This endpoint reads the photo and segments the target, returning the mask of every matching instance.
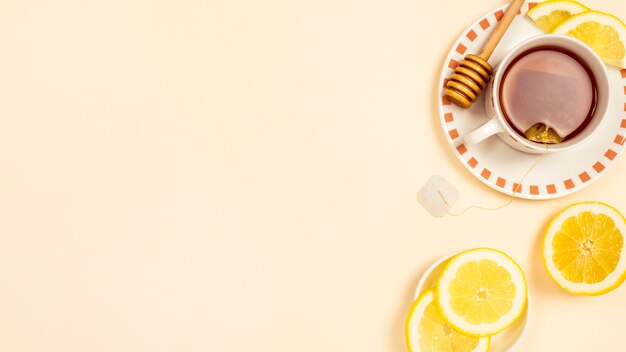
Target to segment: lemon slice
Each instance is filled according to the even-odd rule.
[[[582,12],[589,11],[589,8],[575,1],[569,0],[552,0],[550,1],[546,1],[535,6],[528,11],[527,14],[535,23],[539,27],[546,33],[551,33],[554,29],[557,26],[574,15]]]
[[[514,321],[520,317],[526,305],[527,299],[527,288],[524,275],[520,267],[507,255],[499,251],[487,248],[480,248],[464,252],[452,258],[443,270],[437,285],[437,299],[444,319],[457,330],[469,335],[480,336],[494,335],[512,325]]]
[[[618,67],[624,67],[624,59],[626,55],[626,50],[624,42],[626,42],[626,25],[620,20],[614,16],[600,12],[594,11],[588,11],[573,16],[556,27],[553,31],[554,34],[561,34],[570,36],[579,39],[591,47],[602,59],[606,64]]]
[[[448,325],[443,319],[435,301],[435,290],[431,289],[422,293],[419,298],[415,301],[409,313],[406,323],[405,329],[407,345],[410,352],[420,352],[424,351],[433,352],[447,352],[451,351],[458,352],[484,352],[488,351],[490,344],[490,337],[478,337],[468,336],[458,332]]]
[[[624,246],[624,234],[626,234],[626,219],[615,209],[603,203],[597,202],[585,202],[572,204],[556,216],[549,225],[543,242],[543,257],[545,268],[552,279],[561,287],[569,293],[583,295],[598,295],[611,291],[620,285],[624,280],[626,272],[626,250]]]

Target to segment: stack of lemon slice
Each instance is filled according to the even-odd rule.
[[[480,248],[463,252],[455,256],[448,261],[438,280],[436,288],[423,292],[413,304],[406,322],[406,336],[408,348],[412,352],[424,351],[487,352],[490,345],[490,336],[498,333],[511,326],[523,314],[527,301],[527,287],[524,275],[520,267],[507,255],[499,251],[487,248]]]
[[[593,11],[578,2],[570,0],[551,0],[540,3],[526,13],[544,32],[571,36],[582,41],[591,47],[603,60],[606,64],[621,68],[625,67],[626,50],[625,46],[626,38],[626,25],[616,17],[599,11]]]

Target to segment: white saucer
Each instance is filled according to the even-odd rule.
[[[477,127],[487,121],[483,100],[479,99],[469,110],[462,109],[450,103],[442,94],[447,79],[453,72],[457,64],[469,53],[478,53],[499,19],[508,5],[505,5],[484,16],[469,27],[454,44],[444,63],[439,83],[439,115],[446,137],[455,154],[466,168],[481,181],[493,189],[511,195],[522,177],[529,169],[539,156],[521,152],[508,146],[499,137],[491,137],[486,141],[474,146],[466,146],[463,142],[463,137]],[[525,179],[515,197],[531,199],[548,199],[562,197],[582,189],[596,181],[617,161],[624,150],[624,143],[626,139],[626,71],[608,67],[612,88],[611,105],[607,119],[593,139],[572,150],[546,155]],[[523,5],[520,14],[515,19],[489,61],[494,68],[508,51],[523,40],[543,33],[524,13],[537,3],[530,2]]]
[[[519,319],[509,328],[491,337],[491,343],[490,352],[509,352],[514,351],[522,339],[529,323],[530,317],[531,296],[529,291],[527,305]],[[417,285],[414,299],[417,299],[422,292],[435,287],[440,274],[448,260],[456,254],[452,254],[443,257],[436,261],[425,271]]]

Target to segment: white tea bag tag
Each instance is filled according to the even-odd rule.
[[[446,215],[451,208],[458,200],[458,190],[450,184],[446,179],[439,175],[433,175],[418,192],[417,197],[419,203],[434,217],[442,217]]]

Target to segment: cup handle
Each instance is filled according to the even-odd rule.
[[[493,135],[504,131],[500,124],[495,116],[487,122],[481,126],[477,128],[468,134],[464,137],[464,141],[466,145],[473,145],[477,144],[481,142],[487,138]]]

